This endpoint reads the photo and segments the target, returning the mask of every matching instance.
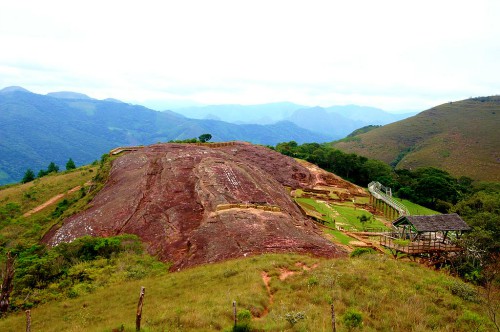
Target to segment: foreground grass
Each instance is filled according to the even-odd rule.
[[[414,263],[396,261],[380,255],[369,255],[351,259],[328,260],[296,255],[263,255],[204,266],[138,281],[120,282],[81,297],[42,305],[32,310],[32,330],[37,331],[105,331],[120,330],[122,326],[125,331],[135,331],[135,313],[140,287],[145,285],[146,291],[142,325],[145,331],[213,331],[230,330],[232,326],[232,300],[236,301],[239,310],[246,309],[252,313],[251,329],[257,331],[331,331],[330,304],[333,299],[337,316],[337,331],[349,331],[342,317],[348,312],[356,311],[362,316],[363,331],[488,331],[492,328],[485,315],[484,308],[473,287],[447,275],[426,269]],[[25,315],[21,312],[0,320],[0,331],[24,331]],[[262,276],[263,271],[270,277],[270,296],[265,286]],[[285,270],[295,272],[284,280],[279,280]]]

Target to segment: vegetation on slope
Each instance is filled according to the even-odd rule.
[[[404,169],[394,170],[381,162],[353,154],[348,154],[335,149],[325,144],[310,143],[299,145],[294,141],[286,143],[281,143],[276,146],[277,151],[288,155],[305,159],[339,175],[349,179],[358,184],[365,186],[371,181],[378,181],[392,188],[395,196],[401,199],[406,199],[442,213],[457,212],[474,229],[462,239],[462,244],[466,249],[463,254],[454,258],[450,263],[449,268],[460,276],[476,283],[482,284],[499,279],[499,275],[491,275],[490,271],[500,254],[500,249],[498,242],[500,235],[500,186],[496,183],[475,183],[469,178],[465,177],[455,178],[445,171],[433,167],[423,168],[412,171]],[[423,214],[430,212],[426,210]]]
[[[410,118],[384,126],[346,140],[335,142],[333,146],[345,152],[354,153],[383,161],[396,167],[413,170],[419,167],[436,167],[447,171],[455,176],[466,176],[480,180],[496,181],[500,180],[500,169],[498,165],[498,150],[500,143],[498,132],[498,127],[500,112],[500,96],[494,96],[469,99],[457,102],[451,102],[430,109]]]
[[[110,164],[106,154],[100,164],[60,174],[52,174],[23,185],[11,186],[0,191],[0,239],[3,259],[7,250],[17,253],[18,268],[11,309],[33,308],[33,329],[38,330],[107,330],[118,329],[133,330],[136,296],[141,285],[147,286],[147,295],[143,326],[148,330],[185,330],[189,331],[232,330],[231,300],[236,300],[243,318],[248,311],[252,318],[248,323],[251,330],[274,331],[329,330],[330,304],[333,299],[337,314],[339,331],[349,330],[362,321],[364,330],[457,330],[494,330],[488,310],[495,307],[497,292],[487,293],[489,300],[481,296],[476,288],[457,279],[425,269],[413,263],[396,262],[383,256],[363,256],[349,260],[327,260],[291,255],[268,255],[201,267],[167,275],[166,266],[143,254],[135,238],[113,238],[107,239],[83,238],[70,245],[49,249],[39,245],[38,241],[45,232],[64,218],[85,207],[92,196],[106,180]],[[466,251],[452,268],[468,281],[495,287],[494,258],[498,252],[500,199],[498,185],[483,185],[451,207],[474,227],[474,232],[463,240],[475,244],[483,255],[479,258]],[[21,215],[55,195],[91,180],[93,184],[71,194],[55,204],[28,217]],[[11,331],[23,329],[25,317],[20,313],[0,319],[0,330]],[[295,273],[285,279],[279,279],[287,270]],[[268,291],[262,274],[271,278]],[[61,298],[63,303],[57,304],[52,300]],[[356,215],[348,217],[355,223]]]
[[[446,212],[469,192],[472,180],[465,177],[455,178],[446,172],[435,168],[424,168],[413,171],[405,170],[393,170],[387,165],[380,161],[352,154],[345,153],[326,144],[310,143],[300,145],[292,141],[285,143],[281,143],[276,146],[276,151],[294,157],[304,159],[347,179],[357,184],[365,187],[372,181],[378,181],[386,186],[391,187],[395,196],[412,201],[429,208],[442,212]]]
[[[107,331],[116,330],[133,331],[138,294],[141,286],[145,286],[146,290],[142,327],[147,331],[231,331],[233,326],[232,301],[236,301],[240,322],[247,331],[331,331],[331,306],[333,302],[337,319],[337,331],[349,331],[359,327],[366,331],[451,331],[492,331],[494,327],[488,318],[486,303],[475,288],[443,273],[428,270],[415,263],[395,261],[384,256],[368,255],[347,259],[326,260],[296,255],[263,255],[199,267],[165,275],[145,278],[139,281],[120,281],[76,298],[44,304],[32,310],[32,326],[33,330],[54,331],[68,330],[79,331]],[[0,331],[22,331],[25,323],[24,313],[19,313],[0,320]]]

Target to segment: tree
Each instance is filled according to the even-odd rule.
[[[55,172],[56,174],[59,170],[59,168],[54,162],[50,162],[49,167],[48,165],[47,172],[50,173]]]
[[[203,134],[198,137],[200,141],[200,142],[204,143],[207,142],[212,139],[212,135],[207,133],[205,134]]]
[[[362,224],[363,230],[365,227],[366,222],[370,221],[371,217],[369,216],[367,216],[363,214],[363,215],[357,217],[357,218],[360,222]]]
[[[35,178],[35,174],[33,170],[31,169],[27,169],[21,182],[24,183],[30,182],[34,180]]]
[[[76,166],[73,160],[70,158],[66,164],[66,170],[71,170],[76,168]]]
[[[40,178],[45,176],[48,175],[48,171],[42,169],[40,170],[39,171],[37,177]]]

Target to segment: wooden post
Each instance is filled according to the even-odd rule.
[[[331,308],[331,315],[332,327],[332,331],[335,332],[336,332],[336,321],[335,312],[334,303],[332,299]]]
[[[26,315],[26,332],[30,332],[31,330],[31,314],[30,310],[27,310],[25,311]]]
[[[137,308],[136,319],[136,331],[140,331],[141,320],[142,316],[142,310],[145,292],[145,287],[141,287],[140,295],[138,304]]]
[[[0,289],[0,313],[8,312],[10,301],[10,295],[13,289],[13,282],[15,270],[14,267],[14,258],[9,250],[7,254],[4,271],[3,269],[2,274],[3,280]]]
[[[233,312],[234,322],[234,326],[238,325],[237,324],[237,316],[236,301],[233,301],[232,306],[233,304]]]

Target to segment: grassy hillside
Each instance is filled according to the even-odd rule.
[[[358,257],[330,260],[298,255],[262,255],[202,266],[178,272],[167,272],[168,264],[162,264],[135,249],[89,260],[74,260],[61,277],[57,276],[57,266],[63,264],[53,251],[34,261],[42,265],[30,266],[31,256],[24,256],[24,265],[18,261],[18,271],[25,269],[24,282],[29,283],[29,268],[52,270],[52,279],[42,280],[46,285],[15,290],[13,304],[19,310],[0,319],[0,331],[24,331],[25,317],[23,309],[31,308],[32,331],[135,331],[135,313],[140,287],[146,287],[142,326],[144,331],[231,331],[233,323],[232,301],[236,301],[241,324],[250,327],[245,331],[331,331],[331,304],[333,300],[337,319],[337,331],[361,330],[353,326],[360,322],[363,331],[494,331],[487,315],[488,306],[476,288],[444,273],[428,269],[414,262],[397,261],[384,255],[366,254]],[[0,235],[2,253],[7,249],[36,244],[47,229],[71,213],[85,207],[93,193],[92,186],[98,186],[105,179],[109,164],[109,158],[99,165],[83,167],[73,171],[50,175],[30,183],[0,188],[0,213]],[[358,216],[366,213],[350,201],[332,206],[332,210],[326,210],[326,204],[304,198],[304,203],[331,218],[360,228]],[[28,217],[22,215],[57,195],[64,195],[52,204]],[[338,231],[331,231],[332,239],[348,245],[353,239]],[[82,185],[84,190],[68,191]],[[367,203],[362,198],[355,200],[360,204]]]
[[[331,331],[330,311],[332,299],[337,317],[337,331],[347,331],[359,321],[365,331],[491,331],[493,327],[489,322],[480,297],[473,287],[447,275],[424,268],[415,263],[396,261],[383,256],[369,255],[348,259],[326,260],[294,255],[264,255],[203,266],[183,271],[140,280],[119,282],[77,298],[48,303],[32,310],[32,328],[36,331],[135,331],[135,313],[140,287],[144,286],[146,291],[142,325],[145,331],[230,331],[232,326],[232,301],[236,301],[240,318],[247,317],[250,328],[255,331]],[[24,329],[25,317],[23,311],[0,320],[0,331],[19,331]]]
[[[474,179],[496,181],[500,180],[499,153],[500,149],[500,135],[498,134],[500,110],[500,96],[477,98],[444,104],[423,112],[413,117],[375,129],[369,132],[334,143],[335,147],[344,151],[356,153],[367,157],[381,160],[398,168],[413,169],[424,166],[431,166],[446,170],[455,176],[468,176]]]

